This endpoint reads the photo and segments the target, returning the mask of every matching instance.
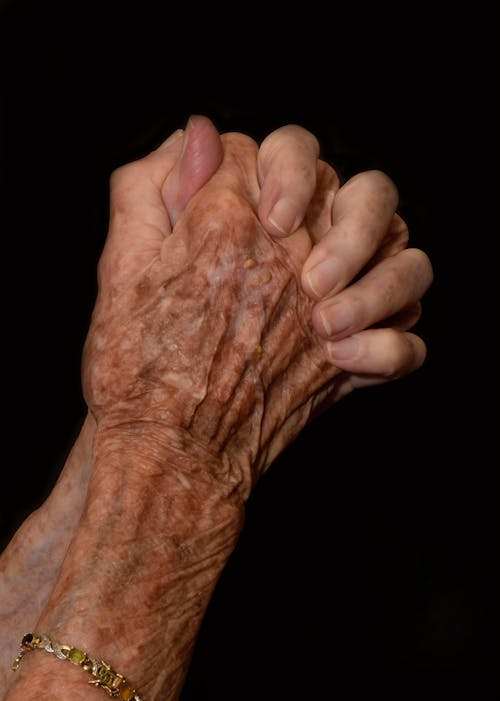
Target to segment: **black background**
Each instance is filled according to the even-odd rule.
[[[323,157],[338,167],[344,179],[361,170],[380,167],[394,179],[400,189],[400,211],[410,225],[411,244],[425,249],[432,261],[436,280],[424,299],[424,313],[417,329],[429,345],[424,367],[404,380],[352,394],[304,431],[263,478],[248,504],[246,529],[220,581],[203,625],[182,701],[205,699],[413,699],[498,699],[498,207],[498,27],[496,15],[483,4],[437,16],[435,5],[353,8],[308,5],[301,10],[283,9],[270,18],[270,7],[211,8],[73,3],[10,1],[1,5],[2,191],[6,227],[2,227],[4,460],[0,527],[3,543],[50,489],[77,433],[84,410],[80,390],[80,354],[95,296],[95,267],[106,235],[109,173],[116,167],[146,153],[195,113],[207,114],[221,131],[240,130],[260,139],[277,127],[292,121],[312,130],[320,140]]]

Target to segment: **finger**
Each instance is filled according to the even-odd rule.
[[[418,302],[385,319],[380,324],[376,324],[373,326],[382,326],[388,328],[388,327],[402,331],[407,331],[416,325],[416,323],[420,320],[422,312],[422,306],[420,302]]]
[[[166,179],[161,189],[162,197],[168,212],[171,224],[173,226],[191,198],[209,180],[219,167],[223,157],[223,149],[219,133],[211,120],[204,116],[192,115],[188,121],[185,132],[180,156]]]
[[[388,228],[387,232],[373,258],[370,260],[369,265],[372,266],[384,258],[394,255],[398,253],[408,246],[409,240],[409,232],[407,224],[398,213],[394,213]]]
[[[350,382],[352,388],[377,384],[397,379],[414,371],[422,365],[426,357],[427,349],[423,340],[415,334],[387,328],[365,330],[339,341],[327,343],[327,351],[330,361],[337,367],[351,374]]]
[[[143,158],[132,162],[118,168],[112,173],[110,180],[110,219],[111,231],[118,231],[122,237],[125,229],[130,230],[138,224],[147,221],[151,229],[151,233],[160,241],[170,230],[170,223],[166,215],[165,206],[160,195],[160,188],[179,157],[181,152],[183,131],[179,129],[172,134],[160,147]]]
[[[258,155],[258,171],[261,190],[258,211],[260,221],[268,233],[277,236],[286,236],[294,232],[303,220],[308,206],[316,187],[319,146],[317,139],[312,133],[298,125],[287,125],[276,130],[267,136],[261,144]]]
[[[222,146],[219,135],[214,125],[208,118],[196,115],[189,119],[185,131],[178,129],[159,147],[143,158],[116,169],[111,178],[113,214],[121,215],[127,221],[146,218],[151,224],[160,228],[163,234],[170,232],[170,222],[165,220],[165,206],[175,221],[190,199],[214,173],[222,159]]]
[[[332,220],[332,207],[339,183],[338,175],[330,165],[318,159],[317,164],[317,174],[316,187],[306,212],[302,225],[289,236],[280,238],[279,243],[298,264],[298,271],[300,272],[311,251],[313,244],[324,236],[325,232],[331,228]]]
[[[369,171],[354,176],[336,193],[332,216],[332,226],[326,234],[314,247],[303,268],[302,283],[304,291],[314,299],[320,299],[326,296],[335,294],[346,286],[356,276],[375,254],[380,245],[385,239],[398,203],[398,192],[392,180],[381,171]]]
[[[222,157],[222,148],[219,135],[212,123],[205,117],[190,119],[185,131],[177,130],[158,148],[143,158],[123,166],[115,171],[111,178],[110,225],[105,248],[101,257],[98,271],[101,282],[108,278],[127,280],[138,270],[142,270],[160,250],[166,236],[170,234],[174,223],[189,199],[211,176],[218,166]]]
[[[355,283],[349,286],[337,295],[317,303],[312,312],[312,323],[317,332],[324,337],[338,340],[386,319],[418,302],[431,284],[433,275],[431,264],[426,254],[419,249],[411,248],[383,260]]]
[[[110,284],[116,287],[127,283],[139,271],[143,270],[160,251],[162,243],[171,230],[170,221],[160,194],[161,184],[181,153],[182,131],[177,129],[163,144],[161,154],[159,148],[144,158],[127,164],[116,169],[112,174],[110,180],[110,208],[109,227],[104,248],[99,259],[97,270],[99,290]]]
[[[318,159],[317,168],[316,188],[310,201],[304,220],[313,245],[319,242],[331,228],[332,224],[332,213],[334,201],[339,188],[339,179],[337,173],[330,165]]]

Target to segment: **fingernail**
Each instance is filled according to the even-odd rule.
[[[323,297],[333,289],[338,279],[338,260],[333,258],[327,258],[312,269],[306,276],[307,281],[312,291],[316,297],[321,298]]]
[[[297,214],[297,209],[295,204],[287,197],[283,197],[277,201],[268,217],[269,222],[284,235],[288,235],[297,229],[300,223],[300,219]]]
[[[181,150],[181,157],[183,156],[188,143],[190,138],[190,134],[194,129],[199,118],[197,115],[191,115],[187,121]]]
[[[196,114],[192,114],[189,118],[186,125],[186,129],[193,129],[196,125],[202,118],[201,116]]]
[[[328,350],[333,361],[338,360],[342,361],[355,358],[359,351],[359,342],[355,337],[351,337],[335,342],[329,342],[327,345]]]
[[[349,305],[338,303],[334,303],[319,312],[320,317],[323,324],[326,335],[330,336],[337,335],[346,331],[347,331],[353,322],[353,312]]]

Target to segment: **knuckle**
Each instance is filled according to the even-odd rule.
[[[385,173],[379,170],[372,170],[367,174],[370,179],[370,185],[376,197],[395,210],[399,201],[399,192],[397,187],[393,180]]]
[[[417,279],[420,281],[423,289],[427,289],[432,284],[434,277],[433,267],[429,257],[424,251],[418,248],[409,248],[406,252],[408,256],[411,256],[413,265]]]
[[[384,363],[383,376],[389,379],[395,379],[406,373],[412,365],[413,349],[410,341],[405,338],[404,334],[393,329],[386,329],[385,334]]]
[[[318,158],[320,149],[318,140],[315,135],[304,127],[297,124],[289,124],[277,130],[276,134],[285,138],[291,142],[297,143],[302,150],[305,147],[311,150]]]
[[[406,304],[412,301],[417,301],[426,291],[430,287],[433,278],[432,267],[427,255],[419,249],[410,248],[402,251],[399,255],[386,259],[380,286],[380,298],[385,306],[394,312],[398,312],[397,304],[402,303]]]
[[[127,165],[123,165],[116,168],[112,172],[109,178],[111,189],[114,190],[120,187],[126,177],[127,170],[129,167],[128,163]]]
[[[396,260],[391,265],[387,265],[385,270],[383,283],[381,286],[380,293],[383,304],[389,308],[393,307],[395,301],[399,300],[401,296],[401,290],[407,286],[408,282],[407,272],[404,270],[404,266],[398,265]]]
[[[362,294],[347,290],[345,296],[342,296],[343,300],[342,305],[344,309],[348,309],[349,329],[363,329],[371,322],[370,317],[370,310],[367,304],[366,297]]]
[[[420,301],[418,301],[412,305],[405,310],[400,314],[400,320],[396,327],[398,329],[406,331],[414,326],[418,323],[422,316],[422,305]]]
[[[130,208],[131,194],[139,181],[144,179],[146,173],[144,165],[141,161],[135,161],[119,167],[112,172],[110,178],[110,204],[112,216],[126,214]]]
[[[389,238],[401,249],[406,248],[408,245],[410,237],[409,232],[409,228],[405,220],[397,213],[394,213],[392,221],[389,230]]]
[[[392,199],[399,199],[399,192],[395,182],[383,171],[376,169],[369,170],[360,172],[351,177],[344,187],[362,184],[366,189],[376,191],[389,197]]]
[[[342,197],[347,197],[347,202],[350,202],[351,210],[350,218],[354,220],[356,216],[359,222],[364,222],[365,226],[367,221],[373,222],[370,228],[373,228],[373,223],[384,222],[384,228],[388,225],[390,218],[396,211],[399,201],[399,193],[391,178],[381,171],[373,170],[359,173],[351,178],[341,189]]]
[[[313,134],[303,127],[295,124],[290,124],[279,128],[267,135],[261,143],[259,153],[259,159],[270,165],[276,160],[279,161],[292,159],[293,160],[299,159],[307,161],[309,170],[312,166],[311,160],[316,168],[316,159],[318,158],[320,149],[318,140]]]
[[[141,161],[134,161],[120,166],[113,170],[110,176],[110,187],[113,192],[123,188],[127,188],[139,178],[144,177],[144,166]]]
[[[387,379],[396,379],[406,375],[417,369],[423,364],[426,357],[426,347],[424,342],[416,335],[387,328],[386,333],[385,360],[383,374]]]

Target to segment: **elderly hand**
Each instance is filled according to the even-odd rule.
[[[433,272],[428,256],[420,249],[408,247],[409,237],[408,227],[397,213],[398,191],[391,179],[379,170],[358,173],[341,187],[333,169],[318,158],[319,148],[316,138],[300,126],[288,125],[270,134],[261,145],[258,158],[261,187],[259,210],[261,222],[270,234],[281,237],[288,236],[304,221],[309,226],[313,247],[303,266],[301,277],[304,291],[316,302],[312,311],[313,325],[318,334],[328,340],[327,351],[330,361],[345,372],[337,381],[337,399],[355,388],[384,382],[404,376],[420,367],[426,356],[425,343],[416,335],[408,332],[421,316],[421,299],[432,282]],[[325,224],[319,229],[310,219],[315,216],[314,198],[318,198],[317,186],[322,177],[329,190],[323,195]]]
[[[181,139],[175,138],[144,160],[124,167],[113,176],[110,232],[99,266],[99,294],[85,348],[83,363],[84,395],[97,424],[96,447],[112,455],[115,443],[126,440],[131,454],[138,445],[140,462],[148,445],[157,465],[165,460],[163,450],[167,447],[171,461],[180,462],[188,475],[192,474],[193,450],[203,479],[208,475],[228,493],[235,491],[246,500],[255,480],[302,428],[316,408],[335,392],[334,378],[340,371],[328,361],[327,346],[311,326],[311,301],[301,288],[300,273],[314,241],[330,225],[330,190],[335,177],[327,167],[321,167],[313,207],[306,223],[287,239],[273,238],[261,227],[257,214],[260,190],[256,167],[258,144],[242,134],[218,134],[207,119],[188,127],[186,150],[181,154]],[[197,128],[215,162],[222,153],[220,165],[198,193],[184,192],[184,158],[191,164],[189,134]],[[201,171],[187,177],[185,182],[194,189]]]
[[[184,678],[196,632],[218,576],[235,543],[241,525],[240,498],[246,499],[255,480],[321,405],[355,386],[364,368],[339,372],[322,326],[321,306],[335,299],[316,300],[306,272],[331,239],[342,188],[331,205],[339,181],[331,168],[318,160],[314,137],[298,127],[283,127],[260,146],[241,134],[218,135],[210,121],[199,117],[152,154],[115,172],[112,183],[112,214],[108,239],[99,266],[100,292],[84,352],[84,391],[93,417],[86,423],[84,463],[91,463],[88,496],[80,519],[81,502],[75,506],[75,525],[51,533],[52,541],[63,540],[58,562],[45,581],[51,584],[37,600],[44,609],[38,627],[113,661],[149,697],[174,698]],[[66,698],[70,688],[78,699],[86,693],[80,670],[59,668],[61,662],[34,652],[23,663],[9,701],[48,690],[54,698]],[[373,269],[406,244],[388,247],[374,222],[369,235],[350,226],[351,249],[331,249],[343,260],[347,271]],[[305,223],[285,238],[269,218],[270,204],[277,193],[300,198],[284,164],[289,159],[307,170],[296,220]],[[430,282],[430,264],[419,254],[428,279],[419,285],[405,277],[406,297],[382,302],[374,315],[380,320],[414,305]],[[379,267],[375,284],[359,288],[356,298],[369,307],[371,295],[395,275]],[[13,569],[24,582],[19,538],[16,547],[4,554],[5,572]],[[392,361],[393,376],[415,369],[423,357],[422,353],[411,362]],[[367,358],[377,359],[377,340],[367,346]],[[55,588],[51,588],[68,543],[69,549]],[[134,624],[133,644],[119,645]],[[34,627],[29,621],[25,610],[20,634]],[[392,330],[388,345],[397,346],[400,332]],[[57,523],[57,498],[48,521]],[[144,654],[152,649],[156,656],[145,665]],[[354,264],[347,261],[347,251],[358,254]],[[15,607],[9,621],[20,627]],[[9,587],[15,590],[15,577],[7,577]]]
[[[420,338],[405,331],[418,318],[419,300],[430,284],[432,273],[426,254],[407,247],[407,229],[395,212],[398,193],[389,179],[378,171],[359,175],[339,189],[335,170],[317,158],[317,140],[300,127],[289,126],[270,135],[259,148],[250,138],[235,134],[218,135],[210,121],[199,117],[188,129],[203,141],[208,158],[194,162],[189,155],[190,139],[182,157],[180,133],[143,161],[126,166],[114,175],[110,234],[100,264],[100,292],[84,355],[84,393],[103,435],[127,433],[178,448],[180,456],[194,444],[211,463],[212,476],[247,495],[254,481],[318,409],[356,386],[397,377],[420,366],[426,349]],[[292,234],[279,237],[275,225],[287,215]],[[200,169],[186,176],[185,163],[195,162]],[[290,216],[290,202],[298,202],[294,218]],[[283,173],[279,191],[276,173]],[[191,195],[208,179],[201,192]]]

